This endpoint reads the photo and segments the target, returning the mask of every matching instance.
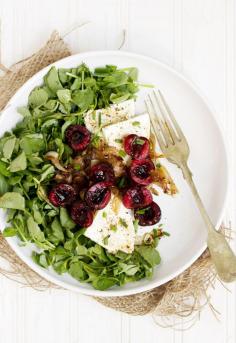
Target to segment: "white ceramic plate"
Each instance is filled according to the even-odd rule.
[[[225,204],[228,186],[228,171],[226,153],[222,135],[209,107],[196,88],[180,75],[170,68],[150,58],[134,54],[114,51],[106,51],[102,52],[92,52],[74,55],[54,63],[54,66],[67,68],[76,66],[84,61],[91,68],[108,64],[113,64],[122,67],[129,67],[133,66],[139,69],[139,79],[141,83],[150,83],[161,89],[174,113],[188,140],[191,152],[189,163],[194,175],[194,179],[213,223],[218,227],[221,222]],[[116,287],[103,292],[95,290],[89,285],[80,283],[68,275],[59,276],[51,270],[46,270],[36,265],[31,259],[32,246],[20,247],[19,242],[15,237],[7,239],[10,245],[23,261],[43,277],[65,288],[89,295],[98,296],[119,296],[137,293],[151,289],[164,283],[175,277],[188,267],[196,260],[206,247],[206,231],[189,189],[177,167],[166,162],[167,166],[174,179],[181,193],[174,198],[163,194],[158,197],[158,202],[162,210],[162,221],[165,225],[165,229],[172,235],[161,240],[159,248],[162,259],[160,266],[156,267],[154,277],[150,280],[145,279],[135,283],[130,283],[123,287]],[[12,129],[21,118],[17,111],[18,107],[26,104],[29,93],[36,86],[42,84],[42,79],[51,66],[49,66],[38,73],[23,85],[10,101],[0,119],[0,137],[6,131]],[[145,88],[140,91],[137,102],[137,113],[144,111],[144,97],[150,89]],[[1,209],[0,216],[1,231],[5,226],[5,214]]]

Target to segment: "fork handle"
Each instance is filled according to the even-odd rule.
[[[201,199],[194,182],[192,177],[192,173],[187,164],[188,163],[182,163],[181,165],[181,169],[184,177],[190,187],[191,190],[193,194],[200,212],[209,232],[213,230],[214,231],[215,231],[215,227],[213,225],[209,216]]]
[[[190,187],[195,198],[198,207],[207,227],[208,233],[207,243],[211,256],[213,262],[217,271],[219,277],[225,282],[232,282],[236,280],[236,257],[234,253],[226,239],[221,233],[217,232],[212,223],[208,215],[200,197],[192,178],[192,174],[186,162],[180,165],[183,175]]]

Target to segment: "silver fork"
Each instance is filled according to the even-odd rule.
[[[217,231],[213,225],[209,216],[205,208],[192,178],[192,174],[187,164],[190,151],[188,143],[183,133],[161,92],[159,90],[153,92],[153,94],[148,96],[146,103],[147,108],[155,135],[161,149],[164,154],[169,161],[177,165],[182,171],[183,175],[189,186],[194,196],[195,200],[206,226],[208,233],[207,243],[211,256],[213,262],[216,268],[218,274],[221,279],[226,282],[231,282],[236,280],[236,257],[234,253],[223,235]]]

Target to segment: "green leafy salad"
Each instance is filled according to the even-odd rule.
[[[120,251],[111,252],[106,246],[109,234],[103,240],[103,244],[99,244],[85,235],[87,228],[102,207],[99,202],[101,197],[105,204],[111,198],[112,190],[128,180],[126,174],[115,175],[114,183],[102,182],[97,183],[87,179],[88,167],[86,158],[94,153],[99,161],[96,150],[105,147],[100,136],[101,130],[85,133],[84,115],[89,111],[93,114],[97,109],[104,109],[135,98],[139,89],[137,68],[119,69],[111,64],[91,71],[84,63],[75,68],[65,69],[52,67],[44,77],[43,84],[36,88],[29,94],[28,105],[17,109],[23,118],[11,132],[6,132],[0,140],[0,208],[6,209],[8,223],[3,232],[5,237],[17,236],[23,245],[33,243],[35,247],[32,257],[35,263],[44,268],[52,268],[59,274],[67,273],[80,282],[90,283],[95,289],[105,290],[115,285],[119,286],[152,276],[154,267],[160,263],[160,257],[156,247],[161,236],[166,234],[159,226],[155,228],[136,245],[131,253]],[[137,212],[137,216],[144,216],[146,211],[152,211],[148,208]],[[81,148],[81,139],[86,140],[86,149]],[[135,231],[137,231],[138,219],[133,222]],[[123,230],[129,227],[123,219]],[[117,163],[122,163],[122,158],[117,156]],[[117,228],[113,225],[111,229],[114,233]],[[139,147],[145,144],[139,139]],[[107,176],[112,173],[107,171]]]

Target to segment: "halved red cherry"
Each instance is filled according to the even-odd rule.
[[[99,163],[92,166],[91,171],[91,177],[90,175],[91,180],[95,183],[102,182],[106,181],[108,187],[113,185],[115,181],[115,177],[113,167],[108,163]]]
[[[143,207],[148,205],[154,200],[150,191],[144,187],[138,186],[134,186],[125,191],[123,195],[123,203],[125,207],[130,209]]]
[[[138,221],[140,226],[150,226],[156,224],[160,221],[161,217],[161,210],[159,206],[154,202],[152,202],[146,207],[134,210],[134,216]]]
[[[51,203],[56,207],[64,207],[71,204],[71,203],[75,201],[77,194],[77,193],[74,187],[68,184],[62,183],[60,183],[53,187],[51,191],[49,193],[48,197]]]
[[[105,182],[99,182],[101,183],[96,183],[96,184],[89,188],[85,194],[85,200],[88,205],[93,209],[97,210],[102,209],[107,205],[110,200],[111,196],[111,191],[108,187],[108,184]]]
[[[146,185],[150,184],[152,182],[151,171],[155,169],[155,167],[152,161],[150,160],[133,160],[130,167],[130,175],[133,181],[137,183],[137,184]]]
[[[79,125],[70,125],[67,129],[65,133],[65,137],[68,144],[74,151],[82,151],[86,149],[89,144],[91,139],[91,135],[90,133],[85,126]]]
[[[134,134],[129,134],[124,140],[124,148],[125,152],[133,158],[136,159],[146,159],[149,155],[149,150],[150,146],[149,142],[147,138],[138,136]]]
[[[75,223],[79,225],[81,227],[86,228],[90,226],[92,224],[93,220],[93,211],[84,203],[80,201],[74,202],[70,210],[71,217]]]

